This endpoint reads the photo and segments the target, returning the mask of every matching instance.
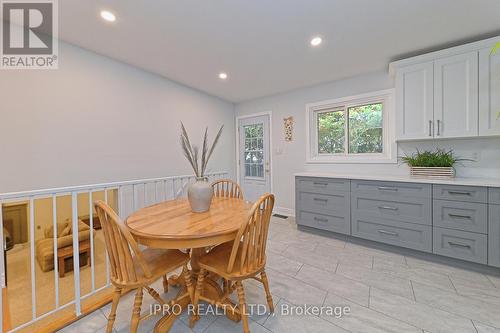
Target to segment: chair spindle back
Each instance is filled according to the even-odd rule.
[[[215,181],[212,185],[214,192],[214,196],[217,197],[236,198],[243,199],[243,194],[239,185],[235,182],[229,179],[220,179],[222,180]]]
[[[250,212],[249,217],[246,223],[242,225],[234,242],[227,269],[228,272],[232,272],[237,258],[240,259],[238,268],[242,274],[251,273],[264,265],[266,256],[266,248],[270,219],[272,214],[275,198],[273,194],[263,194],[253,206]]]
[[[105,202],[99,200],[93,203],[95,208],[104,232],[105,243],[110,264],[110,272],[112,281],[124,285],[128,283],[134,283],[139,282],[137,277],[141,275],[136,269],[134,262],[138,263],[145,277],[151,277],[151,272],[144,261],[140,250],[135,240],[119,217],[112,208],[108,206]]]

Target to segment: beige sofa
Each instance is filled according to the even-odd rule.
[[[42,271],[46,272],[54,269],[54,255],[53,226],[44,229],[44,234],[45,238],[36,241],[36,257]],[[70,221],[57,224],[57,247],[59,249],[73,245],[72,229],[72,225]],[[78,234],[79,242],[85,241],[90,239],[90,227],[80,220],[78,222]]]

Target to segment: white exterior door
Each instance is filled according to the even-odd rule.
[[[500,51],[497,51],[495,55],[491,54],[491,48],[487,48],[479,51],[479,136],[496,135],[500,135]]]
[[[433,82],[433,62],[426,63],[409,66],[398,69],[396,78],[397,128],[397,139],[423,139],[435,136],[433,130],[434,126],[433,121],[434,117],[433,110],[433,95],[434,91]]]
[[[435,129],[434,136],[446,138],[474,136],[478,136],[478,53],[474,51],[469,53],[449,57],[436,60],[434,66],[434,113]]]
[[[270,146],[270,122],[269,115],[264,115],[260,116],[250,117],[240,119],[238,123],[239,145],[239,181],[243,191],[245,200],[255,201],[263,194],[267,192],[271,192]]]

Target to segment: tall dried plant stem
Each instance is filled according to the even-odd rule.
[[[192,145],[189,139],[189,136],[182,122],[181,123],[181,133],[180,137],[182,150],[185,156],[192,167],[197,178],[201,178],[204,177],[208,163],[219,140],[221,136],[223,128],[223,124],[220,128],[210,148],[208,146],[208,126],[205,130],[202,148],[201,153],[201,160],[199,160],[200,155],[200,151],[198,146]]]

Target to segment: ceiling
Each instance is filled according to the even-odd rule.
[[[160,75],[232,102],[239,102],[294,89],[374,71],[386,69],[391,60],[447,46],[500,34],[500,0],[248,0],[111,0],[107,1],[85,0],[59,0],[59,30],[60,38],[74,44]],[[116,14],[117,20],[113,23],[103,21],[98,14],[105,8]],[[318,48],[311,48],[308,41],[315,35],[322,35],[324,42]],[[222,70],[230,76],[225,82],[217,77]]]

